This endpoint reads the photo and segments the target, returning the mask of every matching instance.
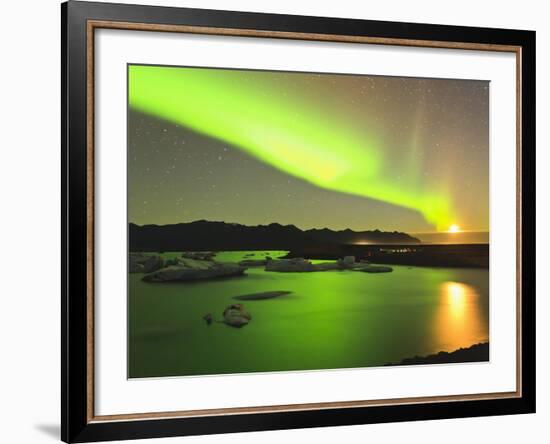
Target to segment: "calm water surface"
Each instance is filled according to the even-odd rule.
[[[129,274],[129,377],[144,377],[344,368],[376,366],[414,356],[452,350],[489,340],[489,270],[393,266],[393,273],[370,274],[352,271],[334,271],[307,273],[285,273],[265,272],[262,267],[247,269],[247,276],[191,283],[148,283],[141,281],[142,274]],[[252,316],[252,321],[240,330],[221,323],[206,324],[202,317],[211,312],[216,320],[221,320],[225,306],[241,301]],[[293,291],[290,295],[268,300],[235,301],[234,296],[258,292],[279,290]],[[238,261],[251,252],[218,253],[217,261]],[[255,258],[259,258],[267,252],[255,252]],[[166,253],[163,257],[173,257],[179,253]],[[268,252],[273,257],[285,252]]]

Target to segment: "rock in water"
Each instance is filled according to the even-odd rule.
[[[238,303],[227,306],[223,313],[224,323],[231,326],[239,328],[249,323],[252,318],[250,314],[244,308],[243,304]]]
[[[196,252],[182,252],[181,257],[190,259],[203,260],[209,261],[214,259],[215,253],[216,252],[204,251],[200,251]]]
[[[282,259],[267,261],[265,271],[284,272],[311,272],[320,271],[343,270],[353,269],[359,266],[352,255],[334,262],[327,262],[314,264],[310,261],[302,258]]]
[[[250,294],[235,296],[234,299],[241,300],[261,300],[274,298],[287,295],[293,292],[289,291],[269,291],[267,292],[262,292]]]
[[[268,261],[265,268],[266,271],[287,272],[298,272],[317,271],[317,267],[308,260],[301,258],[293,258],[291,259],[284,259]]]
[[[243,259],[245,260],[241,260],[238,264],[241,266],[249,267],[258,266],[264,266],[267,264],[267,260],[257,259]]]
[[[149,273],[155,271],[164,267],[164,261],[161,256],[155,255],[148,255],[140,253],[130,253],[129,256],[128,267],[129,273]]]
[[[337,259],[337,264],[340,269],[351,269],[357,267],[358,265],[355,261],[355,257],[353,256],[346,256],[342,259]]]
[[[368,265],[360,268],[357,268],[356,271],[358,271],[370,273],[377,273],[392,272],[393,270],[392,268],[387,266],[372,265]]]
[[[315,269],[312,271],[323,271],[340,270],[344,269],[347,267],[343,267],[339,261],[335,262],[329,262],[319,263],[314,265]]]
[[[199,270],[205,270],[213,268],[217,264],[213,261],[207,260],[201,260],[183,257],[178,257],[176,265],[187,268]]]
[[[247,268],[234,263],[223,263],[211,261],[204,261],[186,258],[178,258],[177,265],[168,266],[160,269],[143,277],[144,281],[154,283],[176,281],[190,281],[219,278],[223,277],[242,276]]]
[[[355,257],[353,256],[345,256],[342,261],[345,266],[351,266],[355,265]]]

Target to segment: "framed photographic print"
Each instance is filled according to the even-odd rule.
[[[62,194],[63,198],[62,331],[62,440],[76,442],[522,413],[535,412],[535,179],[535,32],[525,31],[68,1],[62,5]]]

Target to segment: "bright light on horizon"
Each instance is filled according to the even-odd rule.
[[[461,231],[458,225],[454,224],[452,224],[449,228],[448,232],[453,233],[457,233]]]

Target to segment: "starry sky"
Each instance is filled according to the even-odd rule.
[[[129,71],[128,160],[128,221],[139,224],[167,224],[205,219],[254,225],[272,223],[293,224],[303,229],[320,228],[364,230],[373,229],[424,232],[445,231],[452,223],[464,230],[487,231],[489,223],[489,81],[434,79],[173,67],[131,65]]]

